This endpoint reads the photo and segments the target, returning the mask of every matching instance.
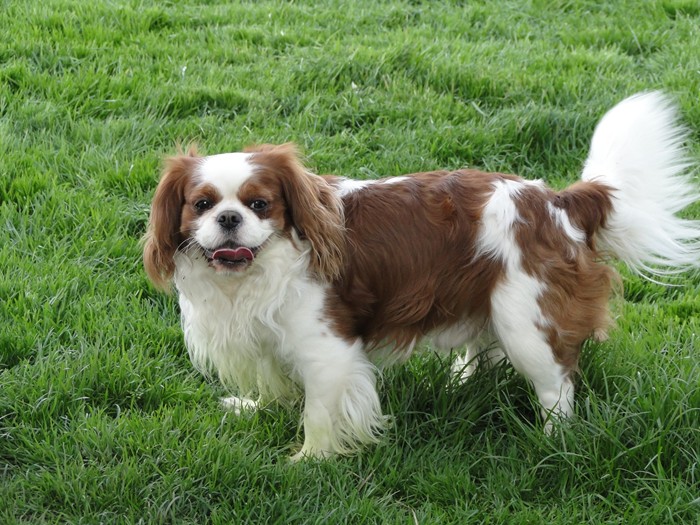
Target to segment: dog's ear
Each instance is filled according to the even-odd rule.
[[[143,259],[146,272],[150,279],[156,287],[165,290],[169,290],[169,282],[175,270],[174,256],[179,246],[184,240],[180,227],[181,223],[182,210],[185,200],[185,191],[198,158],[192,147],[187,154],[180,154],[166,160],[165,167],[153,199],[148,227],[144,239],[144,246]]]
[[[268,170],[274,172],[280,183],[282,191],[293,226],[301,238],[309,241],[311,248],[311,269],[324,281],[331,282],[341,276],[344,262],[345,246],[345,229],[342,202],[325,179],[306,170],[299,158],[296,148],[292,143],[281,145],[263,145],[247,150],[256,156],[255,163],[259,162]]]

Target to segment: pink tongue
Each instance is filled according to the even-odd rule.
[[[253,252],[248,248],[244,247],[240,247],[235,249],[231,249],[225,248],[216,250],[211,257],[215,260],[234,261],[249,260],[253,260],[254,256]]]

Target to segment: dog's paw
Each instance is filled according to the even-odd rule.
[[[242,398],[234,396],[229,397],[220,398],[220,403],[224,409],[234,412],[237,416],[244,412],[254,411],[259,407],[259,403],[253,400],[246,398]]]
[[[458,355],[451,365],[451,374],[457,384],[464,384],[471,378],[476,371],[477,367],[476,359],[470,359],[466,356]]]
[[[289,460],[294,463],[305,460],[323,460],[328,459],[336,455],[331,452],[319,450],[304,450],[303,448],[299,452],[289,457]]]

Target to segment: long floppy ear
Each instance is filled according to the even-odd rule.
[[[174,256],[177,249],[184,239],[180,230],[182,207],[185,201],[185,190],[197,159],[194,149],[190,149],[189,154],[180,154],[166,160],[165,167],[153,199],[147,232],[144,237],[144,244],[143,261],[146,272],[152,282],[157,288],[169,291],[169,282],[175,270]]]
[[[247,150],[255,154],[255,162],[270,170],[278,177],[292,222],[300,237],[309,241],[312,250],[311,268],[320,278],[328,282],[338,279],[342,274],[345,252],[345,228],[342,202],[325,179],[306,170],[299,159],[296,147],[291,143],[281,145],[263,145]]]

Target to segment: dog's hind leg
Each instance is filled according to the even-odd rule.
[[[505,353],[515,369],[531,382],[537,394],[545,424],[545,431],[551,431],[553,419],[566,418],[573,413],[574,388],[571,376],[571,369],[558,362],[543,327],[548,326],[549,322],[542,313],[538,304],[541,289],[534,279],[521,273],[503,282],[492,294],[492,325]]]

